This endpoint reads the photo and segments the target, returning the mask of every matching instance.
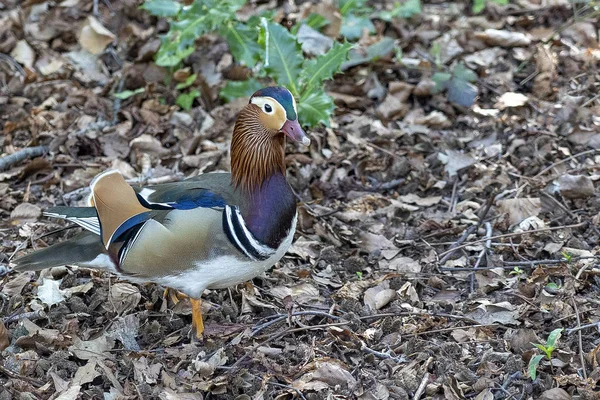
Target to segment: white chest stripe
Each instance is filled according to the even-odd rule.
[[[276,250],[259,242],[248,229],[238,207],[232,207],[228,205],[224,208],[223,219],[223,228],[227,236],[235,247],[252,260],[266,260],[276,252]]]

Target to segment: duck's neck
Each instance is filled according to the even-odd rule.
[[[288,184],[285,177],[285,138],[283,132],[268,130],[262,125],[258,117],[260,109],[251,103],[241,111],[235,125],[231,145],[231,163],[232,185],[241,192],[245,200],[241,208],[242,215],[248,228],[258,241],[272,248],[277,248],[286,237],[296,214],[296,204],[295,197]]]
[[[296,199],[283,173],[279,172],[273,174],[267,179],[263,183],[260,187],[247,194],[247,207],[241,212],[248,228],[258,241],[272,248],[276,249],[287,236],[296,214]]]

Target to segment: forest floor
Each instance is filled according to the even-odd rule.
[[[236,115],[247,98],[224,104],[218,90],[237,72],[226,43],[215,34],[202,38],[186,63],[201,76],[201,94],[188,112],[175,105],[176,89],[152,59],[167,24],[147,14],[136,0],[101,1],[95,14],[92,0],[38,1],[4,0],[0,6],[0,258],[0,399],[146,399],[261,398],[456,399],[600,399],[600,269],[597,259],[600,219],[600,48],[598,42],[598,3],[522,0],[503,6],[489,2],[482,14],[473,14],[468,3],[425,2],[419,15],[391,22],[375,21],[376,32],[358,39],[359,49],[389,36],[403,55],[393,52],[349,68],[325,86],[338,105],[329,127],[310,128],[310,149],[288,144],[287,163],[289,181],[299,199],[299,224],[294,244],[282,261],[260,278],[227,290],[207,291],[204,296],[206,330],[202,341],[191,340],[190,302],[163,296],[162,286],[132,284],[98,271],[66,267],[37,272],[10,272],[8,259],[53,243],[78,231],[39,216],[45,206],[83,204],[91,178],[108,167],[118,169],[126,178],[149,184],[173,181],[216,170],[228,170],[228,145]],[[458,92],[432,93],[435,68],[452,73]],[[259,7],[276,9],[276,19],[293,20],[299,9],[273,1]],[[530,359],[544,353],[536,347],[561,332],[550,353],[529,369]],[[473,83],[465,82],[454,66],[458,60],[477,74]],[[476,89],[473,107],[456,106],[465,95],[460,89]],[[113,93],[145,88],[125,99],[116,99]],[[17,163],[3,156],[25,154]],[[97,57],[86,50],[103,45]]]

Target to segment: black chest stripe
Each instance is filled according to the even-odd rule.
[[[247,229],[238,208],[234,208],[228,205],[223,209],[223,229],[230,242],[241,252],[251,259],[258,261],[263,261],[267,259],[275,253],[275,250],[258,242]]]

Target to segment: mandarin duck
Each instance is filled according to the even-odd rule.
[[[297,221],[296,199],[287,181],[284,161],[286,137],[307,147],[311,142],[299,124],[295,99],[287,89],[280,87],[266,87],[254,93],[249,102],[240,112],[234,127],[230,149],[231,173],[207,173],[179,182],[140,188],[131,187],[117,171],[106,171],[93,179],[87,207],[55,207],[45,210],[44,216],[69,220],[85,229],[78,236],[24,256],[14,261],[14,269],[19,271],[36,270],[65,265],[74,265],[108,271],[133,282],[152,282],[175,289],[190,297],[192,308],[192,322],[199,339],[204,329],[202,318],[200,297],[205,289],[222,289],[247,281],[267,270],[282,258],[292,243]]]

